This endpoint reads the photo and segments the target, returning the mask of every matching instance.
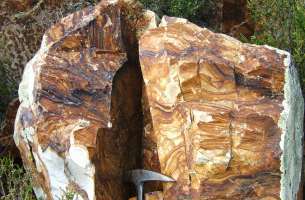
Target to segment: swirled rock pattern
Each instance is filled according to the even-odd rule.
[[[141,103],[142,81],[138,59],[138,52],[137,37],[145,28],[154,26],[154,13],[143,11],[134,1],[121,1],[107,0],[101,2],[95,7],[90,7],[63,18],[60,22],[50,28],[44,35],[40,49],[26,66],[19,89],[19,96],[21,103],[17,113],[14,138],[26,168],[34,173],[34,191],[38,198],[53,200],[62,199],[66,193],[74,194],[74,199],[93,200],[125,200],[132,195],[129,186],[123,183],[122,175],[124,171],[141,167],[142,117]]]
[[[303,100],[296,70],[291,61],[289,53],[266,46],[260,46],[245,44],[223,34],[217,34],[188,22],[184,19],[164,17],[159,27],[148,31],[141,37],[139,50],[140,60],[144,81],[147,116],[151,121],[145,141],[149,141],[156,149],[149,154],[153,159],[146,164],[151,167],[159,163],[161,172],[176,179],[177,183],[164,185],[164,199],[168,200],[177,199],[215,200],[224,199],[236,200],[245,199],[295,199],[300,188],[302,160]]]
[[[135,195],[131,185],[124,183],[122,176],[124,171],[142,167],[163,173],[176,179],[176,183],[152,186],[147,189],[164,191],[146,194],[147,199],[199,199],[217,200],[222,199],[238,200],[243,199],[296,199],[301,182],[303,113],[304,104],[296,71],[287,52],[269,47],[244,44],[228,36],[215,33],[178,18],[165,17],[157,28],[155,13],[142,10],[134,1],[105,0],[97,5],[65,17],[45,33],[40,49],[26,66],[19,89],[20,106],[16,118],[14,138],[26,168],[34,173],[34,191],[39,198],[51,200],[60,199],[68,192],[74,194],[74,199],[93,200],[124,200]],[[141,37],[139,47],[137,37]]]

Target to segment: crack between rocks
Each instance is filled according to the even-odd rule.
[[[230,166],[230,164],[233,158],[233,153],[232,155],[233,147],[233,133],[232,120],[233,122],[232,110],[229,114],[229,131],[230,143],[230,147],[229,151],[230,153],[230,157],[226,167],[226,171]]]
[[[190,191],[192,188],[192,177],[190,173],[192,170],[191,162],[192,158],[192,147],[191,140],[192,142],[192,137],[188,137],[187,133],[189,133],[189,131],[191,128],[194,122],[194,117],[191,107],[189,110],[190,124],[184,129],[183,133],[185,145],[185,153],[187,165],[188,170],[189,186]]]
[[[181,92],[180,93],[182,97],[183,101],[185,101],[183,92],[182,87],[181,81],[178,73],[177,78],[178,76],[178,81],[179,87]]]

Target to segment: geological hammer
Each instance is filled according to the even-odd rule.
[[[127,171],[124,175],[124,180],[130,182],[131,182],[136,186],[137,192],[137,200],[143,200],[143,186],[145,182],[153,181],[170,182],[175,182],[175,180],[169,177],[159,173],[147,170],[139,169],[134,169],[136,170]]]

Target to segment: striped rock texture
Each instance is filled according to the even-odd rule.
[[[160,191],[146,194],[146,199],[185,200],[225,200],[255,199],[274,200],[295,200],[300,188],[302,160],[302,137],[304,104],[296,70],[287,52],[269,47],[244,44],[223,34],[217,34],[179,18],[164,17],[158,27],[154,13],[144,10],[133,0],[104,0],[96,6],[79,11],[62,19],[44,34],[40,49],[26,66],[19,89],[20,106],[16,117],[14,138],[26,168],[33,173],[35,194],[39,198],[50,200],[61,199],[67,193],[74,194],[73,199],[94,200],[125,200],[136,195],[133,186],[123,182],[123,171],[138,168],[150,169],[174,177],[178,182],[164,185],[146,185],[147,191]]]
[[[140,39],[139,48],[140,61],[144,82],[144,104],[146,116],[144,140],[154,149],[145,154],[152,158],[147,160],[147,165],[177,180],[177,183],[164,185],[164,199],[169,200],[191,199],[202,200],[239,200],[244,199],[295,200],[300,189],[302,160],[303,115],[304,105],[297,73],[289,53],[266,46],[260,46],[245,44],[223,34],[217,34],[188,22],[184,19],[164,17],[157,28],[148,30]]]
[[[19,89],[19,96],[21,103],[16,118],[14,140],[19,149],[26,168],[34,173],[34,191],[38,198],[53,200],[62,199],[65,194],[75,194],[73,199],[94,200],[124,200],[133,195],[128,185],[124,185],[122,175],[125,170],[141,167],[142,112],[141,107],[142,78],[138,58],[138,51],[137,36],[148,27],[154,27],[155,16],[152,12],[144,11],[134,1],[122,1],[106,0],[94,7],[90,7],[63,18],[60,22],[50,28],[44,35],[40,49],[26,66]]]

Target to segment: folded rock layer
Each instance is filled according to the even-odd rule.
[[[158,158],[156,163],[153,159],[146,165],[151,166],[160,165],[161,172],[176,179],[177,183],[164,185],[164,199],[205,199],[209,200],[230,199],[280,199],[284,200],[295,199],[300,188],[302,161],[303,100],[296,70],[291,61],[289,53],[266,46],[260,46],[245,44],[223,34],[217,34],[188,22],[184,19],[164,17],[158,28],[148,30],[141,38],[139,50],[141,65],[145,87],[144,99],[148,116],[152,121],[146,125],[148,132],[145,136],[145,141],[150,141],[151,145],[155,147],[155,151],[151,151],[150,158]]]
[[[19,88],[19,96],[21,103],[17,114],[14,137],[26,168],[34,173],[34,190],[38,198],[53,200],[62,199],[67,193],[74,194],[74,198],[88,200],[127,200],[132,190],[123,181],[122,175],[124,171],[141,167],[142,117],[141,95],[142,91],[142,78],[138,58],[137,34],[149,26],[154,26],[154,14],[140,9],[134,1],[118,1],[108,0],[102,2],[95,7],[91,7],[75,13],[64,18],[45,33],[40,49],[35,56],[26,66],[22,81]]]

